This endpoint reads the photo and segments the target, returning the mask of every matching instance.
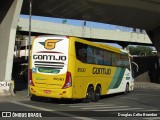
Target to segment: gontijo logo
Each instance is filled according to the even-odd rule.
[[[61,41],[63,39],[48,39],[44,42],[39,42],[40,44],[44,46],[44,48],[48,49],[46,50],[51,50],[55,48],[57,42]]]

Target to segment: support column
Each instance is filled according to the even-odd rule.
[[[155,47],[158,53],[160,53],[160,27],[158,27],[158,28],[150,32],[148,30],[147,33]],[[156,74],[157,78],[157,82],[160,83],[160,65],[158,66],[157,66],[156,70],[157,68],[157,75],[155,72],[154,75]]]
[[[154,30],[150,32],[151,31],[147,31],[147,33],[149,37],[154,45],[157,51],[160,52],[160,28],[158,28]]]
[[[1,24],[0,25],[0,92],[3,91],[5,91],[4,89],[2,90],[2,86],[5,87],[7,87],[9,85],[8,82],[11,82],[11,78],[13,62],[14,47],[15,43],[16,30],[20,13],[23,1],[24,0],[14,0],[14,1],[8,11]]]

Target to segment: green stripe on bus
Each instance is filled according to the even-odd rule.
[[[125,68],[117,68],[115,72],[114,76],[110,85],[109,88],[110,89],[118,88],[123,78],[125,72]]]
[[[121,70],[117,81],[114,87],[114,88],[118,88],[121,83],[125,72],[125,68],[121,68]]]
[[[118,79],[116,78],[119,76],[121,69],[122,68],[116,68],[116,70],[111,83],[109,87],[109,89],[113,89]]]

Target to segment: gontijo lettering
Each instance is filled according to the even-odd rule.
[[[57,60],[66,61],[67,57],[66,59],[66,56],[62,56],[58,55],[60,56],[52,55],[33,55],[33,59],[38,60]]]
[[[109,69],[105,68],[101,68],[93,67],[93,69],[92,73],[95,74],[101,74],[110,75],[111,73],[111,69],[107,68]]]

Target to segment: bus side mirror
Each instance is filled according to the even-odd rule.
[[[138,72],[139,68],[137,63],[133,62],[131,63],[134,64],[136,67],[136,72]]]

